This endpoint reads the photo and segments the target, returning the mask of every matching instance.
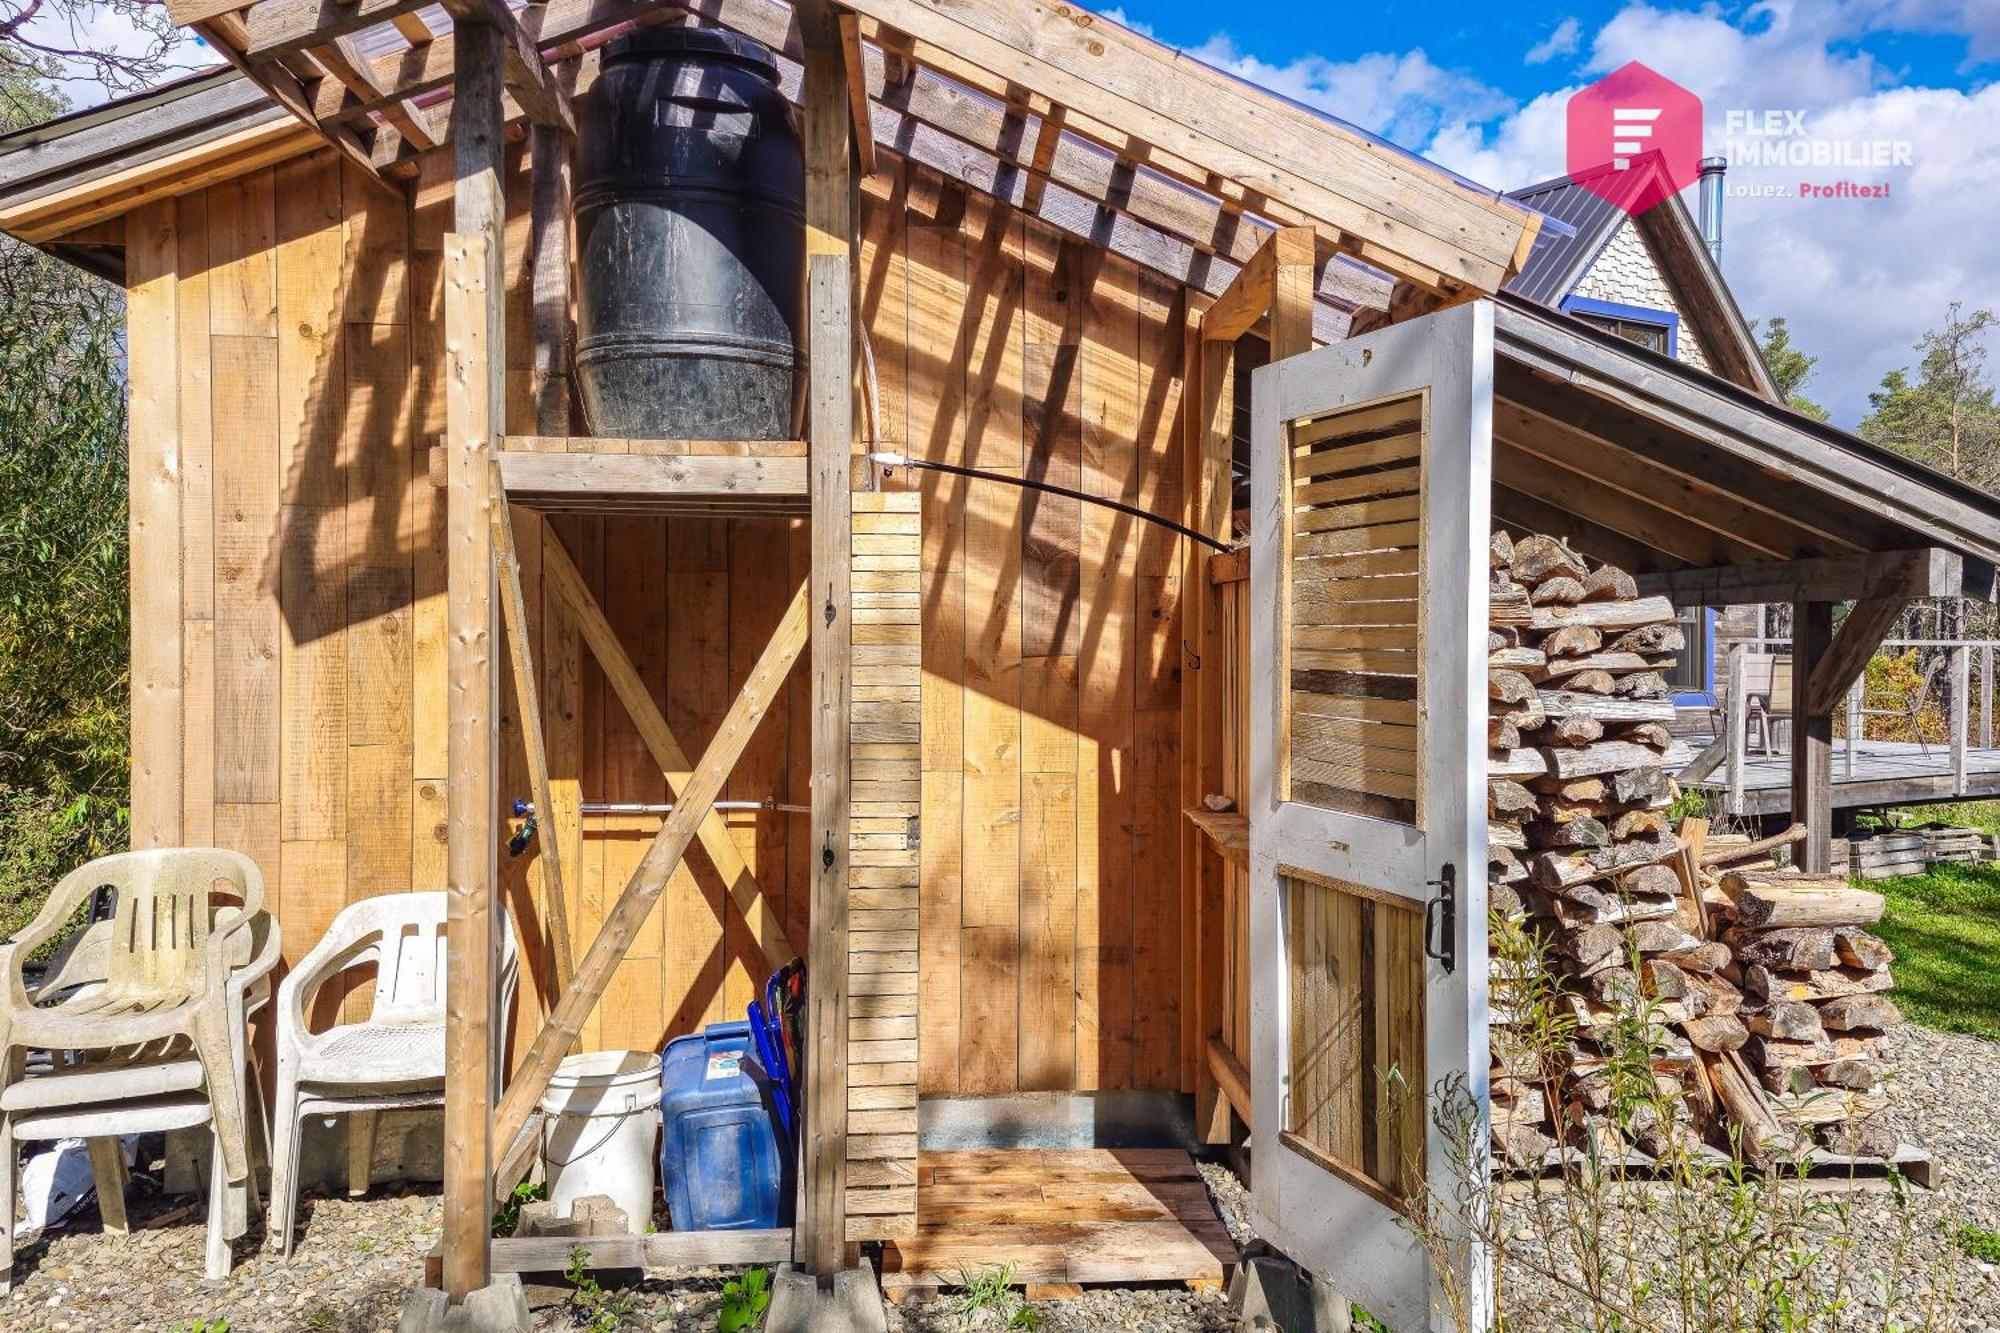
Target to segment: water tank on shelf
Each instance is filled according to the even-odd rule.
[[[576,375],[589,430],[603,436],[742,440],[794,438],[801,388],[799,334],[803,298],[804,192],[802,147],[790,105],[777,84],[777,66],[766,47],[732,32],[697,28],[656,28],[629,33],[607,44],[599,78],[578,104],[575,185],[578,274]]]

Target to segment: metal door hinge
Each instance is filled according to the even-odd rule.
[[[1454,972],[1456,959],[1455,927],[1456,907],[1456,869],[1451,862],[1441,866],[1438,879],[1427,881],[1427,886],[1437,889],[1437,895],[1427,900],[1425,914],[1425,955],[1441,964],[1447,974]]]

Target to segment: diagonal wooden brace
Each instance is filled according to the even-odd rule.
[[[543,577],[574,613],[579,630],[599,664],[608,684],[620,699],[678,801],[683,801],[690,776],[690,763],[650,691],[560,540],[545,543]],[[697,827],[701,844],[773,971],[796,958],[774,907],[762,892],[721,816],[710,810]]]
[[[698,764],[677,792],[677,802],[578,966],[571,987],[563,994],[503,1095],[496,1113],[492,1142],[512,1145],[564,1054],[571,1048],[705,820],[714,816],[712,805],[808,640],[807,587],[802,583],[771,639]]]
[[[569,989],[574,971],[573,950],[567,912],[566,885],[560,858],[560,838],[554,824],[555,815],[541,713],[529,641],[519,562],[513,539],[512,519],[496,463],[493,469],[492,539],[523,741],[537,812],[544,828],[538,859],[544,885],[544,913],[554,960],[558,993]]]

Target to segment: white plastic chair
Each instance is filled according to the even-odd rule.
[[[273,1114],[271,1233],[289,1259],[294,1247],[300,1126],[310,1116],[349,1114],[349,1189],[355,1195],[366,1191],[375,1117],[381,1110],[442,1106],[445,1072],[446,892],[430,891],[370,897],[341,910],[320,942],[295,966],[280,986],[276,1016],[278,1079]],[[321,987],[347,971],[372,964],[377,968],[368,1018],[312,1033],[306,1018]],[[503,911],[500,970],[501,1014],[510,1013],[518,979],[517,945]]]
[[[16,1140],[88,1139],[106,1230],[123,1231],[124,1163],[116,1141],[123,1135],[208,1125],[212,1136],[206,1277],[226,1278],[232,1256],[227,1242],[244,1234],[254,1193],[247,1165],[246,1126],[263,1105],[247,1069],[247,1019],[270,998],[269,974],[281,954],[278,926],[261,907],[261,879],[254,862],[229,851],[176,849],[111,856],[84,866],[59,882],[37,920],[0,953],[0,1130],[0,1238],[12,1239]],[[27,956],[69,922],[77,906],[100,884],[112,884],[119,893],[116,917],[90,927],[54,972],[29,993],[21,967]],[[224,883],[243,905],[211,906],[208,894],[215,883]],[[25,1057],[30,1046],[50,1051],[51,1065],[27,1074]],[[244,1161],[240,1172],[228,1170],[231,1137]],[[0,1269],[0,1294],[11,1286],[11,1261]],[[212,1009],[216,1017],[197,1019],[187,1011]]]

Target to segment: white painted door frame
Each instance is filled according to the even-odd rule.
[[[1256,1229],[1270,1243],[1397,1330],[1453,1327],[1443,1281],[1398,1210],[1281,1141],[1289,1120],[1288,967],[1284,866],[1422,903],[1436,896],[1447,864],[1455,876],[1455,911],[1432,911],[1425,945],[1441,951],[1446,933],[1455,967],[1429,961],[1424,986],[1428,1104],[1442,1085],[1460,1079],[1478,1119],[1471,1132],[1474,1169],[1484,1172],[1488,1130],[1486,839],[1487,602],[1493,367],[1493,308],[1483,300],[1406,322],[1260,368],[1253,380],[1250,753],[1253,1192]],[[1292,515],[1288,424],[1297,419],[1413,393],[1425,396],[1420,527],[1417,826],[1284,799],[1283,730],[1289,725],[1290,659],[1283,642],[1290,575],[1284,529]],[[1490,1317],[1490,1261],[1469,1243],[1451,1263],[1450,1284],[1468,1294],[1468,1326],[1484,1331]],[[1427,1116],[1426,1171],[1434,1199],[1459,1201],[1463,1155]]]

